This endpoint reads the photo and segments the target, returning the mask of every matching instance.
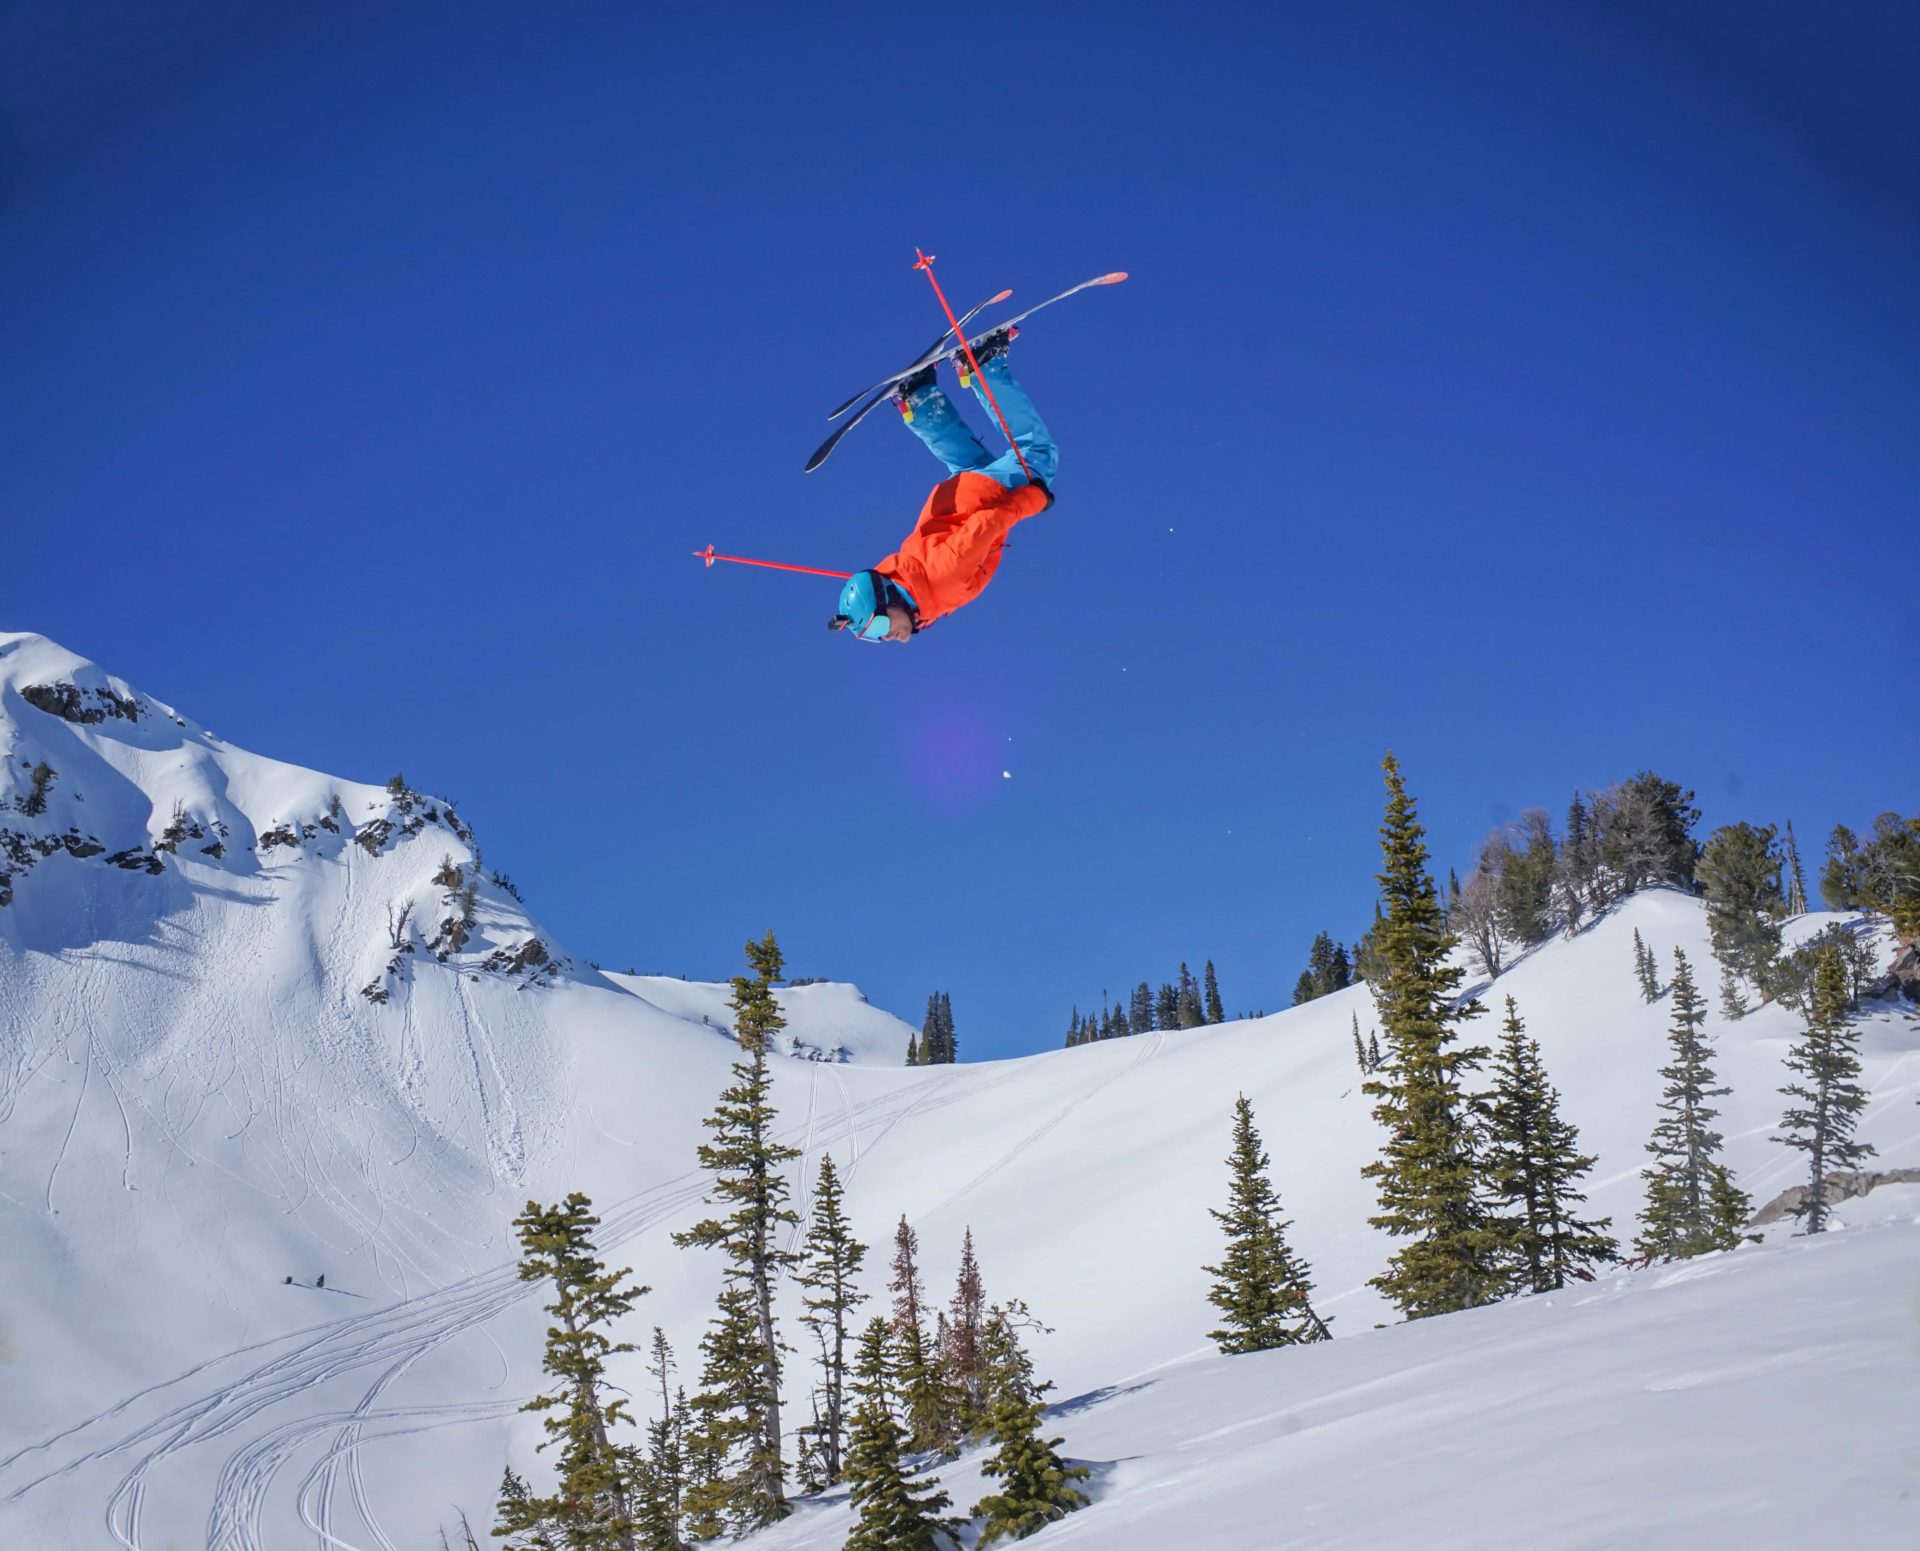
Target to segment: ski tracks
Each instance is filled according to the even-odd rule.
[[[1062,1106],[1054,1114],[1015,1144],[936,1208],[940,1210],[964,1198],[1043,1139],[1100,1094],[1129,1076],[1164,1050],[1167,1036],[1164,1031],[1157,1031],[1147,1038],[1145,1046],[1132,1061]]]

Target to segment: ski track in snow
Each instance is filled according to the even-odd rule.
[[[30,1492],[98,1463],[134,1455],[133,1463],[108,1497],[104,1518],[108,1535],[126,1551],[153,1551],[141,1544],[142,1518],[150,1477],[182,1451],[225,1438],[271,1409],[353,1371],[379,1362],[387,1365],[350,1413],[333,1412],[279,1424],[237,1446],[222,1468],[207,1522],[207,1551],[266,1551],[261,1517],[278,1476],[303,1450],[330,1436],[323,1458],[302,1479],[296,1498],[303,1521],[332,1544],[358,1551],[393,1551],[360,1484],[354,1500],[374,1544],[364,1548],[337,1537],[332,1522],[336,1471],[343,1463],[357,1480],[357,1452],[367,1437],[421,1431],[513,1413],[516,1400],[382,1411],[378,1402],[420,1359],[456,1337],[480,1327],[540,1289],[519,1279],[517,1264],[507,1262],[388,1308],[237,1349],[147,1388],[55,1435],[0,1460],[0,1481],[29,1457],[74,1442],[78,1452],[7,1489],[0,1502],[19,1502]],[[602,1249],[618,1249],[705,1196],[706,1174],[692,1171],[620,1203],[602,1217]],[[291,1347],[231,1381],[214,1383],[122,1436],[88,1447],[82,1436],[102,1429],[143,1401],[211,1375],[234,1360],[292,1342]],[[956,1080],[950,1077],[911,1093],[893,1092],[844,1109],[832,1131],[852,1138],[866,1123],[880,1126],[864,1153],[909,1115],[927,1108]],[[810,1152],[819,1127],[811,1110],[807,1121],[786,1134]],[[413,1424],[398,1430],[383,1425],[398,1418]],[[1018,1075],[1010,1071],[982,1088]]]
[[[1141,1049],[1132,1061],[1077,1095],[1039,1126],[1016,1142],[965,1185],[944,1200],[936,1210],[943,1210],[964,1198],[1040,1141],[1098,1095],[1129,1076],[1165,1049],[1166,1031],[1157,1031],[1144,1041]]]

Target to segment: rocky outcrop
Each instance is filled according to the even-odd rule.
[[[137,699],[121,696],[108,689],[83,690],[70,681],[48,684],[23,686],[20,691],[22,698],[39,710],[75,724],[98,724],[112,717],[137,722],[146,709]]]
[[[1885,1184],[1920,1182],[1920,1168],[1900,1168],[1884,1171],[1836,1171],[1825,1176],[1825,1197],[1829,1206],[1845,1200],[1858,1198]],[[1784,1191],[1759,1210],[1751,1220],[1750,1226],[1761,1226],[1781,1220],[1803,1205],[1812,1193],[1808,1185],[1798,1185]]]

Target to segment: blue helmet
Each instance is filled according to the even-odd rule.
[[[911,595],[890,579],[873,570],[865,570],[849,578],[840,593],[837,613],[830,622],[831,628],[848,630],[858,639],[873,641],[884,639],[886,632],[877,621],[884,621],[886,609],[891,606],[902,606],[918,612]]]

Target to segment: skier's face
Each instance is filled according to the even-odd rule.
[[[884,639],[891,641],[904,642],[910,641],[913,635],[912,614],[907,609],[899,607],[890,607],[887,611],[891,626]]]

